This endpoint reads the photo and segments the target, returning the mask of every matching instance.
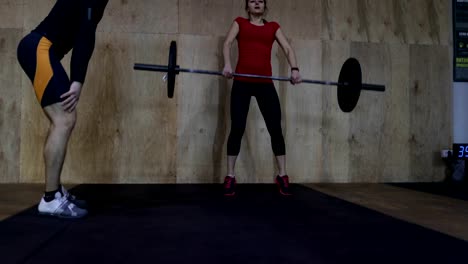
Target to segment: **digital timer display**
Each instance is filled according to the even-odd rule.
[[[465,143],[461,144],[453,144],[453,157],[459,159],[468,160],[468,143]]]

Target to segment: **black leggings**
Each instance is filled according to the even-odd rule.
[[[241,140],[245,130],[251,97],[254,96],[256,99],[270,135],[273,152],[276,156],[280,156],[285,155],[285,144],[281,124],[281,111],[279,99],[274,86],[273,83],[254,83],[234,81],[231,93],[231,101],[230,105],[231,119],[231,129],[227,144],[227,155],[232,156],[236,156],[240,153]]]

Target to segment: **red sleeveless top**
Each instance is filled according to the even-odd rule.
[[[267,22],[262,26],[258,26],[250,23],[249,19],[239,17],[235,19],[239,26],[239,32],[237,36],[238,48],[238,61],[235,72],[239,73],[272,76],[271,56],[272,48],[275,38],[276,31],[280,28],[279,24],[275,22]],[[242,81],[253,82],[272,83],[272,79],[264,79],[240,77],[235,77],[235,80]]]

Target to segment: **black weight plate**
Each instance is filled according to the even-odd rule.
[[[175,41],[172,41],[170,45],[168,63],[167,84],[167,92],[168,98],[173,98],[175,87],[175,80],[177,72],[176,73],[177,61],[177,45]]]
[[[350,58],[346,60],[341,69],[338,81],[342,85],[338,85],[337,95],[338,99],[338,103],[340,108],[343,112],[351,112],[355,107],[359,99],[362,87],[362,74],[360,64],[358,60],[354,58]]]

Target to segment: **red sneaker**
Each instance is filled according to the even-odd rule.
[[[280,194],[284,196],[288,196],[292,195],[292,194],[289,189],[289,178],[287,175],[283,176],[280,176],[278,175],[275,180],[277,185],[279,189]]]
[[[235,177],[226,176],[224,182],[224,196],[234,196],[236,192],[235,191],[236,185],[236,181]]]

